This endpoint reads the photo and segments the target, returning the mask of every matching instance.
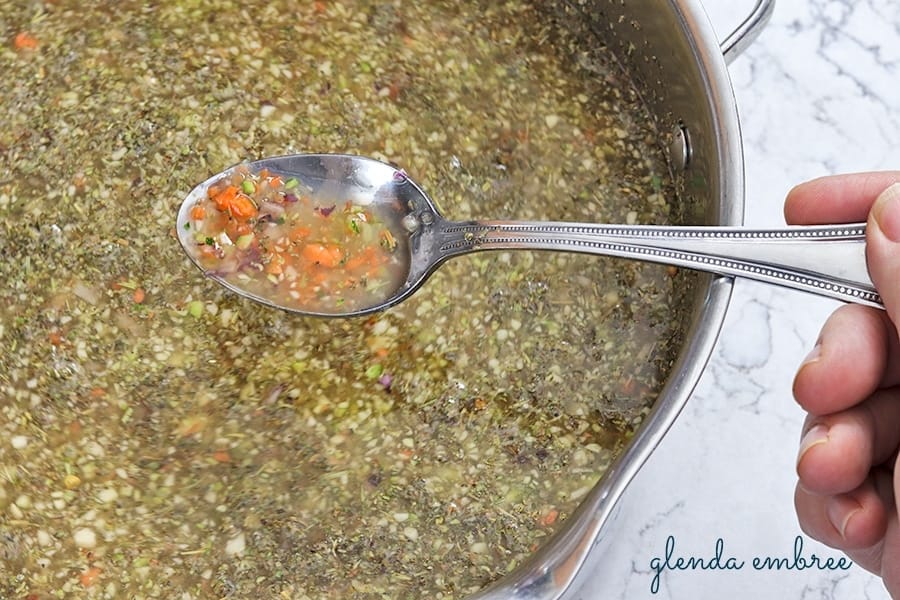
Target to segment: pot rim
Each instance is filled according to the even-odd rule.
[[[708,363],[722,327],[733,290],[734,278],[722,276],[707,276],[705,294],[695,307],[685,344],[657,400],[626,449],[614,462],[562,528],[530,558],[493,585],[470,598],[474,600],[556,600],[564,597],[587,562],[600,554],[595,548],[605,537],[609,524],[617,514],[618,502],[627,487],[657,447],[688,401]],[[700,0],[666,0],[680,21],[703,79],[704,91],[709,101],[714,135],[717,139],[719,194],[717,209],[718,225],[738,226],[744,223],[745,178],[742,139],[737,104],[727,64],[756,35],[771,13],[774,0],[759,0],[752,15],[721,46]]]

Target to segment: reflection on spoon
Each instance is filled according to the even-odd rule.
[[[232,167],[197,186],[183,201],[177,217],[178,239],[188,255],[207,275],[244,297],[291,312],[321,316],[356,316],[381,310],[410,296],[444,260],[454,256],[487,249],[530,249],[559,250],[639,259],[769,282],[847,301],[882,307],[881,301],[870,280],[865,261],[865,224],[802,227],[762,230],[733,227],[630,226],[581,223],[496,221],[447,221],[425,193],[400,170],[376,160],[349,155],[303,154],[269,158]]]

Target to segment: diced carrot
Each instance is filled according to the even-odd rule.
[[[229,185],[216,193],[211,199],[215,202],[217,209],[223,212],[227,212],[236,219],[243,220],[249,219],[257,214],[257,209],[250,197],[245,194],[235,185]]]
[[[220,211],[227,211],[231,205],[233,201],[238,195],[240,191],[238,187],[233,185],[229,185],[216,193],[212,198],[217,207]]]
[[[244,220],[248,219],[256,215],[258,211],[250,197],[242,193],[238,193],[230,204],[229,210],[233,217],[237,219]]]
[[[14,41],[14,48],[17,50],[32,50],[37,48],[39,44],[38,39],[28,32],[22,31],[15,36]]]
[[[282,177],[275,175],[268,179],[270,187],[276,189],[280,188],[283,184]]]
[[[239,237],[252,233],[252,227],[245,221],[239,221],[232,219],[225,224],[224,229],[230,240],[236,241]]]
[[[145,292],[142,288],[138,287],[133,291],[132,298],[135,303],[140,304],[145,300]]]
[[[329,278],[329,273],[323,270],[319,270],[311,276],[311,280],[312,284],[316,285],[320,285],[326,282]]]
[[[364,254],[358,254],[348,259],[344,266],[347,272],[352,272],[366,264],[366,258]]]
[[[559,516],[559,512],[556,508],[552,508],[544,513],[539,519],[539,524],[546,527],[554,524]]]
[[[95,583],[99,577],[101,572],[101,569],[97,567],[91,567],[85,571],[81,573],[80,578],[81,585],[85,587],[88,587]]]
[[[298,226],[291,230],[288,236],[291,241],[296,241],[301,240],[309,236],[313,231],[308,227],[302,226]]]
[[[377,251],[375,247],[369,246],[362,252],[350,258],[344,265],[347,271],[352,272],[364,266],[377,266],[381,261]]]
[[[312,243],[306,245],[303,249],[302,254],[303,258],[312,263],[326,267],[333,268],[339,266],[343,258],[343,253],[338,245],[331,244]]]
[[[352,258],[345,263],[344,264],[344,268],[346,268],[348,273],[355,271],[366,264],[366,257],[361,254],[358,254]]]
[[[202,220],[205,216],[206,212],[204,207],[201,205],[197,205],[192,208],[190,215],[192,220]]]
[[[218,450],[213,452],[212,456],[215,461],[221,463],[227,463],[231,462],[231,458],[229,452],[226,450]]]

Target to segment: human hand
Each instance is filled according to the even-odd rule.
[[[817,540],[845,552],[856,563],[881,577],[890,595],[900,598],[900,518],[897,501],[900,496],[900,468],[895,469],[900,447],[900,342],[897,325],[900,317],[900,171],[824,177],[795,187],[788,195],[785,205],[785,219],[792,224],[845,223],[867,221],[867,259],[870,275],[885,304],[886,311],[854,305],[842,306],[829,317],[812,352],[799,368],[794,381],[794,398],[807,413],[797,463],[798,483],[795,493],[795,506],[802,530]]]

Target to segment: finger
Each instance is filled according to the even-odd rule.
[[[891,598],[900,598],[900,568],[897,567],[897,557],[900,557],[900,522],[895,514],[889,521],[889,522],[882,546],[881,553],[881,571],[876,573],[882,577],[882,581]]]
[[[887,529],[889,519],[894,510],[890,476],[880,470],[850,493],[831,496],[813,494],[799,485],[795,489],[795,507],[801,528],[809,536],[831,547],[845,551],[865,568],[878,572],[881,560],[880,546]]]
[[[900,442],[900,389],[894,388],[877,392],[860,404],[844,411],[827,415],[808,417],[798,454],[797,471],[802,486],[808,491],[818,494],[838,494],[852,491],[862,484],[869,475],[873,467],[882,465],[892,460]]]
[[[896,502],[898,487],[900,483],[900,477],[898,477],[897,463],[895,461],[893,483],[893,489],[894,499],[891,503],[894,507],[893,511],[889,514],[887,527],[882,547],[882,565],[880,574],[885,586],[892,598],[900,598],[900,570],[897,566],[900,558],[900,516]]]
[[[855,305],[846,305],[835,311],[825,323],[815,347],[799,368],[794,380],[793,393],[796,400],[807,412],[817,415],[838,412],[856,404],[880,387],[891,386],[900,383],[900,373],[888,369],[888,364],[900,364],[900,344],[897,340],[894,326],[887,319],[884,311]]]
[[[881,296],[888,314],[895,324],[900,316],[900,184],[894,184],[883,191],[875,201],[868,220],[867,235],[867,260],[869,271],[873,281]]]
[[[880,193],[891,185],[900,181],[900,171],[885,171],[829,176],[820,178],[798,185],[789,192],[785,201],[784,214],[788,224],[816,224],[862,222],[866,220],[869,210]]]

